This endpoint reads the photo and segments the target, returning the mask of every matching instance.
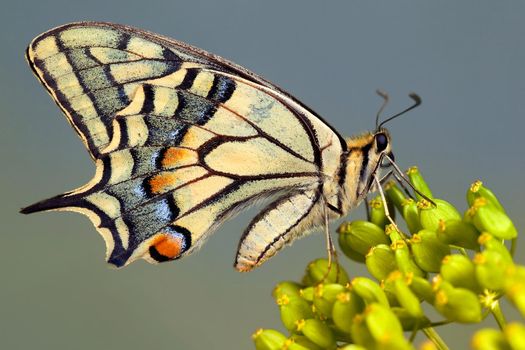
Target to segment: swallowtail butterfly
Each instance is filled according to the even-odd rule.
[[[293,240],[333,219],[343,216],[358,205],[371,189],[377,188],[379,168],[385,159],[392,161],[389,133],[380,126],[373,132],[345,139],[311,109],[272,83],[229,61],[184,43],[139,29],[110,23],[81,22],[64,25],[42,34],[32,41],[27,50],[27,59],[35,74],[54,99],[84,143],[96,166],[96,176],[86,185],[22,209],[23,213],[53,210],[70,210],[87,215],[106,242],[108,262],[120,268],[141,257],[152,263],[177,259],[190,254],[224,221],[258,199],[274,199],[271,203],[255,217],[241,237],[234,266],[238,271],[248,271],[262,264]]]

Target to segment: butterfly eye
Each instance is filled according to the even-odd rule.
[[[377,152],[381,152],[387,148],[388,144],[388,140],[387,136],[383,133],[379,133],[375,135],[376,146],[377,148]]]

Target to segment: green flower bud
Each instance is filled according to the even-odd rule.
[[[503,290],[505,283],[505,276],[504,272],[513,264],[509,263],[505,256],[496,251],[486,250],[481,253],[476,254],[473,259],[475,266],[475,273],[478,283],[484,288],[499,291]]]
[[[409,287],[409,284],[407,280],[400,271],[394,271],[389,275],[388,280],[392,281],[394,286],[397,298],[400,304],[412,317],[417,318],[421,318],[425,315],[421,307],[420,301],[418,298]]]
[[[345,291],[345,287],[339,284],[320,284],[315,287],[313,303],[315,307],[316,312],[322,319],[326,319],[332,317],[332,309],[336,299],[337,295]]]
[[[473,292],[467,289],[461,288],[455,288],[443,281],[440,285],[436,294],[434,306],[441,314],[449,320],[461,323],[476,323],[481,321],[482,315],[481,305],[477,295]]]
[[[485,248],[485,250],[498,252],[503,260],[505,260],[509,264],[513,264],[513,259],[509,251],[500,239],[497,239],[489,233],[485,232],[480,235],[478,239],[478,243]]]
[[[354,344],[350,344],[338,349],[341,350],[367,350],[367,349],[359,345]]]
[[[431,323],[429,319],[424,316],[420,318],[416,318],[410,314],[407,310],[401,307],[392,307],[391,309],[398,319],[401,324],[404,331],[412,331],[417,328],[419,329],[430,326]]]
[[[438,224],[438,239],[444,243],[474,250],[479,250],[478,237],[479,233],[475,227],[470,223],[457,219],[449,219],[448,221],[440,220]]]
[[[352,321],[350,334],[355,344],[362,346],[367,349],[376,349],[376,343],[367,325],[363,314],[359,314],[354,317]]]
[[[388,279],[388,275],[387,278],[380,281],[380,285],[384,292],[387,297],[388,302],[391,308],[392,307],[397,306],[401,306],[398,299],[395,288],[394,283],[392,280]]]
[[[352,343],[353,341],[351,337],[350,332],[344,332],[338,328],[334,325],[330,323],[328,323],[330,327],[333,332],[337,342],[340,343]]]
[[[295,329],[297,321],[303,319],[315,317],[311,306],[306,300],[296,296],[290,297],[284,295],[277,300],[280,310],[281,319],[283,324],[287,329],[291,331]]]
[[[402,207],[401,212],[403,217],[407,224],[408,229],[410,233],[414,233],[419,231],[422,227],[420,221],[418,208],[416,203],[413,199],[409,198],[402,202]]]
[[[307,319],[297,324],[297,330],[307,337],[311,342],[324,349],[336,349],[336,343],[334,335],[332,331],[326,324],[321,321],[317,319]]]
[[[473,204],[467,212],[467,216],[470,216],[475,227],[482,232],[486,231],[498,238],[505,239],[512,239],[517,237],[517,231],[514,225],[508,216],[488,200],[483,197],[480,197],[475,199]]]
[[[331,315],[333,304],[331,304],[325,300],[321,298],[314,298],[313,309],[318,318],[323,321],[328,319]]]
[[[505,293],[507,297],[521,314],[525,318],[525,267],[513,265],[505,271]]]
[[[332,262],[332,266],[330,267],[330,271],[328,271],[328,259],[317,259],[308,264],[305,274],[303,278],[303,284],[310,286],[315,285],[321,283],[338,283],[344,285],[349,282],[348,276],[346,272],[343,267],[339,265],[335,262]]]
[[[482,329],[477,331],[472,338],[471,345],[472,349],[477,350],[510,350],[510,347],[505,338],[502,332],[494,329]]]
[[[510,323],[505,327],[503,331],[506,339],[512,349],[525,349],[525,326],[519,323]]]
[[[450,249],[448,245],[444,244],[437,238],[437,233],[434,231],[425,229],[420,231],[410,239],[412,254],[417,265],[423,270],[429,272],[439,272],[441,266],[441,262],[446,255],[450,254]]]
[[[420,344],[419,350],[439,350],[435,344],[430,340],[427,340]]]
[[[517,284],[521,283],[525,284],[525,268],[524,266],[516,265],[512,265],[504,271],[505,276],[506,280],[505,289],[509,288]]]
[[[395,242],[399,240],[404,240],[404,236],[405,237],[394,225],[390,224],[385,227],[385,233],[389,239],[390,242]]]
[[[384,230],[372,223],[367,221],[356,221],[349,223],[344,223],[338,228],[339,238],[339,243],[344,253],[353,260],[360,262],[365,262],[365,256],[371,247],[380,244],[388,244],[389,242],[388,238],[385,234]]]
[[[425,229],[433,230],[434,231],[438,230],[440,220],[446,221],[452,219],[461,220],[461,216],[457,209],[449,203],[443,200],[439,199],[433,199],[435,206],[431,203],[424,199],[421,199],[417,204],[419,211],[419,215],[421,226]]]
[[[473,217],[475,210],[475,208],[474,207],[470,207],[464,212],[462,220],[467,223],[473,225]]]
[[[294,335],[289,339],[291,342],[287,347],[283,347],[283,350],[322,350],[322,348],[317,345],[309,340],[306,336],[298,335]]]
[[[433,195],[429,187],[416,166],[414,166],[410,168],[406,172],[413,186],[420,192],[426,196],[431,199],[433,199]],[[416,192],[416,196],[420,201],[423,197],[422,196],[417,193]]]
[[[479,179],[472,184],[467,192],[467,201],[469,206],[473,205],[476,198],[482,197],[486,199],[492,203],[499,211],[505,212],[503,207],[497,198],[491,190],[484,186]]]
[[[432,304],[434,303],[435,297],[434,291],[432,286],[430,282],[425,278],[411,274],[406,274],[409,284],[408,282],[410,288],[415,294],[420,299]]]
[[[388,300],[384,292],[378,284],[372,280],[364,277],[355,277],[351,282],[352,290],[364,300],[367,304],[374,303],[378,303],[383,305],[387,307],[389,306]]]
[[[370,332],[375,341],[379,344],[378,348],[401,348],[400,346],[406,344],[406,340],[404,339],[402,326],[396,316],[389,307],[377,303],[373,303],[368,305],[364,313],[365,321]],[[404,347],[409,349],[411,347]]]
[[[302,298],[310,302],[313,302],[315,286],[311,286],[306,288],[301,289],[299,293]]]
[[[444,257],[440,270],[440,274],[444,280],[448,281],[455,287],[460,287],[468,289],[477,293],[481,292],[481,288],[476,279],[474,263],[467,257],[463,255],[455,254],[453,255],[448,255]]]
[[[291,296],[298,296],[300,295],[300,291],[302,287],[301,285],[295,282],[289,281],[285,281],[278,283],[272,292],[272,297],[276,300],[280,298],[281,296],[286,295]]]
[[[383,201],[380,195],[375,198],[369,202],[369,210],[370,220],[368,220],[383,229],[384,229],[387,224],[390,224],[390,222],[386,215]],[[395,217],[395,212],[393,204],[389,202],[387,202],[389,213],[392,219],[396,218]]]
[[[348,334],[351,330],[352,322],[355,316],[360,313],[364,311],[365,305],[364,301],[354,292],[345,292],[339,294],[333,306],[332,313],[332,318],[335,325],[338,329]]]
[[[271,329],[258,329],[252,336],[255,346],[257,350],[280,350],[283,346],[287,340],[286,336],[275,330]]]
[[[449,282],[443,279],[442,275],[437,275],[432,278],[432,289],[435,293],[436,292],[441,289],[451,290],[455,287]]]
[[[334,284],[324,284],[322,289],[319,291],[319,295],[329,302],[334,303],[336,300],[338,295],[345,292],[347,289],[346,287],[340,284]]]
[[[396,263],[400,271],[406,274],[411,273],[417,276],[421,276],[422,278],[425,274],[414,261],[405,241],[403,240],[397,240],[392,243],[391,247],[395,254]]]
[[[525,283],[522,281],[513,284],[513,285],[507,287],[506,291],[506,295],[508,298],[524,318],[525,316]]]
[[[372,247],[366,256],[366,260],[365,262],[368,270],[372,276],[378,280],[382,280],[388,276],[390,272],[394,271],[397,267],[395,259],[395,255],[388,245],[382,244]]]
[[[401,211],[403,201],[407,198],[403,191],[396,185],[394,181],[389,181],[384,187],[385,192],[388,202],[391,202],[400,213]]]

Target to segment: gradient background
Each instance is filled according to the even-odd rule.
[[[397,112],[409,104],[408,93],[415,90],[423,97],[423,106],[390,124],[396,158],[402,169],[417,163],[436,194],[464,208],[464,194],[471,181],[480,178],[499,195],[519,229],[525,226],[523,211],[525,163],[523,153],[525,86],[525,2],[511,1],[265,1],[230,0],[226,1],[54,1],[13,1],[3,5],[0,17],[0,117],[1,196],[0,207],[0,349],[140,349],[252,349],[250,334],[259,327],[280,327],[278,310],[269,295],[275,282],[285,279],[299,279],[308,261],[325,255],[323,236],[316,234],[298,242],[251,274],[239,274],[231,268],[240,232],[257,210],[250,210],[224,225],[200,252],[182,261],[153,267],[142,261],[117,272],[104,264],[104,243],[85,217],[72,213],[55,213],[25,216],[18,214],[18,208],[86,183],[94,173],[94,166],[78,138],[28,68],[23,56],[27,43],[38,34],[60,24],[80,20],[103,20],[133,25],[182,40],[235,61],[285,88],[322,115],[345,136],[374,127],[374,116],[381,102],[374,92],[377,87],[387,90],[393,99],[385,114]],[[453,348],[465,348],[475,326],[451,327],[438,330]],[[363,267],[346,261],[351,276],[363,273]],[[524,263],[522,243],[518,249],[519,260]],[[361,208],[352,217],[363,217]]]

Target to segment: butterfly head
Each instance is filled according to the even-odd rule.
[[[380,177],[381,168],[390,166],[389,159],[393,161],[394,157],[392,151],[390,134],[386,128],[381,128],[373,132],[369,132],[358,136],[347,139],[347,145],[345,183],[345,190],[347,194],[348,206],[353,207],[367,195],[374,183],[374,176]]]
[[[385,129],[381,129],[373,134],[373,148],[376,154],[379,155],[386,153],[386,154],[391,153],[390,137],[388,131]]]
[[[382,168],[387,168],[391,166],[398,172],[399,170],[394,161],[394,156],[392,152],[390,135],[384,125],[420,105],[422,100],[417,94],[413,93],[409,94],[414,103],[410,106],[402,111],[380,122],[380,116],[384,108],[388,102],[388,95],[379,90],[377,92],[384,100],[376,116],[376,124],[375,131],[366,133],[356,137],[349,138],[347,142],[346,165],[344,174],[344,179],[339,180],[345,184],[346,202],[345,209],[351,208],[358,204],[369,192],[374,190],[379,183],[381,176],[380,172]]]

